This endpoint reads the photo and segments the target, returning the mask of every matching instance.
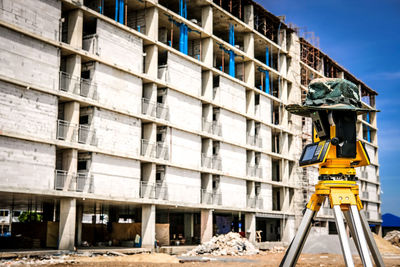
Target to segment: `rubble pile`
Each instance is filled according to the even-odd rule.
[[[388,241],[393,245],[400,247],[400,231],[394,230],[389,232],[385,235],[384,239]]]
[[[258,254],[259,250],[251,243],[245,238],[243,238],[237,233],[230,232],[224,235],[215,236],[209,241],[198,246],[191,251],[190,251],[182,256],[193,256],[205,254],[210,254],[214,256],[224,256],[229,255],[234,256],[251,255]]]
[[[30,265],[34,266],[43,265],[66,264],[72,264],[76,261],[72,259],[68,259],[68,256],[64,255],[60,256],[49,256],[37,258],[33,258],[25,257],[13,259],[6,259],[0,260],[0,265],[3,266],[23,266]]]

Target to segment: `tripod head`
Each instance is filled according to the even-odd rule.
[[[302,153],[299,163],[300,166],[304,167],[317,164],[319,165],[319,180],[356,180],[356,174],[355,167],[366,166],[370,164],[370,160],[363,144],[361,141],[357,141],[356,134],[357,115],[366,112],[376,111],[362,108],[357,86],[347,80],[341,79],[315,79],[310,84],[306,100],[302,106],[296,105],[289,105],[285,108],[293,114],[311,117],[313,124],[313,143],[306,145]]]

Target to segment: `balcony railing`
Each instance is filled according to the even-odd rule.
[[[202,204],[206,204],[210,205],[213,204],[213,193],[210,191],[205,190],[207,189],[201,189],[201,202]]]
[[[212,130],[212,125],[214,124],[210,121],[206,121],[206,120],[204,117],[202,120],[202,130],[205,132],[210,133],[214,132]]]
[[[165,145],[165,142],[157,142],[156,149],[156,156],[158,159],[169,160],[169,149],[168,145]]]
[[[142,156],[151,157],[155,157],[156,153],[156,147],[154,143],[150,143],[149,140],[143,139],[141,141],[141,154]]]
[[[222,205],[222,194],[218,192],[213,192],[212,195],[212,204],[215,205]]]
[[[247,164],[247,174],[248,176],[262,178],[262,169],[261,167],[249,164]]]
[[[143,181],[142,180],[141,185],[140,197],[143,198],[153,199],[168,200],[168,189],[166,185],[162,185],[161,183],[152,183]]]
[[[260,138],[256,135],[256,136],[248,134],[247,135],[247,144],[253,146],[262,147],[262,139]]]
[[[169,119],[169,111],[168,107],[164,104],[160,103],[156,103],[156,117],[160,119],[167,120]]]
[[[82,45],[82,49],[83,49],[89,52],[89,53],[96,54],[98,55],[99,50],[98,43],[98,35],[96,34],[91,34],[83,36]]]
[[[169,118],[169,109],[165,104],[153,102],[148,99],[144,98],[142,98],[142,114],[148,115],[154,117],[165,120],[168,120]]]
[[[97,145],[97,142],[95,132],[94,130],[91,130],[89,125],[79,125],[78,130],[78,142],[81,143],[86,144]]]
[[[93,185],[93,176],[89,175],[89,173],[85,172],[81,172],[76,175],[69,174],[67,171],[63,170],[55,170],[55,176],[54,189],[56,190],[69,191],[82,192],[93,193],[94,190]]]
[[[207,168],[212,168],[212,157],[207,157],[205,153],[202,153],[201,156],[201,166]]]
[[[97,85],[90,80],[88,79],[81,78],[75,77],[68,73],[60,71],[59,74],[59,90],[63,91],[68,92],[93,99],[97,99]]]
[[[256,198],[255,196],[251,196],[247,195],[247,200],[246,205],[247,203],[247,208],[255,208],[256,206]]]
[[[222,134],[222,129],[221,124],[216,121],[212,121],[212,132],[214,135],[221,136]]]
[[[63,120],[57,120],[57,134],[56,138],[60,140],[70,140],[74,138],[75,134],[75,125],[70,123],[70,122]]]
[[[212,168],[218,170],[222,170],[221,158],[218,156],[213,156],[212,159]]]

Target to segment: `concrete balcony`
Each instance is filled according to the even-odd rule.
[[[251,135],[248,133],[247,134],[247,144],[253,146],[260,147],[261,149],[262,145],[262,139],[257,136]]]
[[[70,74],[60,71],[59,74],[59,90],[71,93],[85,97],[97,100],[97,85],[90,80],[71,76]]]
[[[92,193],[94,192],[93,183],[93,176],[89,175],[89,173],[87,172],[80,172],[76,175],[69,174],[67,171],[63,170],[55,170],[55,177],[54,188],[55,190],[68,191],[81,192]]]
[[[263,209],[263,199],[261,197],[257,196],[253,196],[247,195],[246,202],[246,207],[248,208],[252,208]]]
[[[262,168],[258,166],[249,164],[247,164],[246,168],[246,172],[247,176],[253,177],[262,178]]]
[[[153,102],[148,99],[144,98],[142,98],[142,114],[161,119],[166,120],[170,119],[169,118],[169,109],[165,104]]]
[[[213,123],[210,121],[206,121],[206,119],[204,118],[202,118],[202,131],[209,133],[210,133],[214,132],[212,131],[212,127]]]
[[[75,124],[73,124],[67,121],[63,120],[57,120],[57,129],[56,138],[59,140],[70,141],[74,141],[76,138],[76,128]]]
[[[141,154],[142,156],[154,158],[156,154],[156,145],[154,143],[150,143],[149,140],[143,139],[141,141]]]
[[[162,183],[152,183],[144,181],[142,181],[141,184],[140,193],[140,197],[142,198],[153,199],[164,200],[168,200],[168,187],[165,185],[160,184]]]
[[[222,169],[222,165],[221,161],[222,162],[220,157],[219,156],[215,156],[215,154],[212,158],[212,167],[213,169],[221,171]]]
[[[362,191],[362,198],[367,199],[369,199],[369,192],[364,191],[363,193]]]
[[[90,53],[94,54],[99,55],[98,34],[90,34],[88,35],[83,36],[82,45],[82,49],[87,51]]]
[[[212,157],[207,157],[205,153],[202,153],[201,156],[201,166],[205,168],[210,168],[211,170],[212,166]]]
[[[78,142],[84,144],[88,144],[96,146],[97,144],[96,134],[95,130],[91,130],[89,125],[83,125],[83,124],[78,126]]]
[[[156,147],[156,158],[164,160],[169,160],[169,146],[164,143],[166,142],[157,142]]]
[[[201,189],[201,202],[202,204],[213,205],[222,205],[222,194],[218,192],[214,192],[210,190],[210,191],[205,189]]]
[[[222,136],[222,128],[221,124],[217,121],[212,121],[212,132],[213,134],[218,136]]]
[[[72,142],[78,142],[84,144],[88,144],[93,146],[97,146],[98,141],[96,137],[96,132],[93,130],[91,130],[89,125],[78,125],[62,120],[58,120],[57,123],[57,132],[56,137],[58,140],[62,140]]]

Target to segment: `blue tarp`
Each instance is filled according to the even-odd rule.
[[[400,227],[400,217],[397,216],[390,213],[386,213],[382,215],[382,221],[383,219],[382,226],[383,227]]]

